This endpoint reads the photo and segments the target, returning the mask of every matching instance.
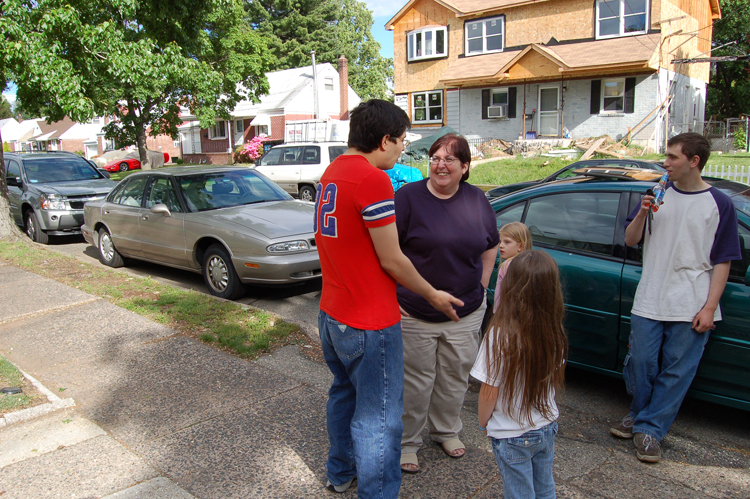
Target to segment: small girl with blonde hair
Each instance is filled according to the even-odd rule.
[[[514,259],[502,284],[503,299],[481,344],[471,375],[482,382],[478,405],[479,427],[491,438],[494,455],[502,476],[505,499],[524,498],[550,499],[556,497],[552,470],[554,453],[554,443],[559,412],[555,402],[555,394],[563,388],[568,344],[563,325],[564,307],[558,268],[554,260],[542,250],[522,252]]]
[[[511,261],[516,256],[522,252],[532,250],[532,238],[529,230],[527,226],[520,222],[512,222],[502,226],[499,232],[500,239],[499,252],[503,262],[498,270],[497,281],[494,297],[493,313],[497,312],[500,299],[501,283],[506,274]]]

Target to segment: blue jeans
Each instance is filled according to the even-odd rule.
[[[318,323],[323,353],[327,364],[334,376],[327,405],[327,425],[330,447],[326,468],[329,481],[335,485],[340,485],[357,476],[358,498],[397,499],[400,488],[401,476],[400,464],[403,404],[403,347],[400,323],[382,330],[359,330],[340,323],[321,310]]]
[[[635,315],[631,315],[631,330],[629,354],[625,361],[624,372],[626,383],[632,391],[633,398],[629,415],[634,418],[633,432],[646,434],[660,441],[664,438],[675,418],[695,375],[710,333],[697,333],[690,322],[668,322],[651,320]]]
[[[556,495],[552,468],[553,464],[555,436],[558,430],[558,422],[553,422],[542,428],[530,431],[518,437],[503,439],[491,438],[494,455],[502,476],[505,499],[554,499]]]

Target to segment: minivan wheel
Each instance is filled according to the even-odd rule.
[[[115,247],[110,234],[107,229],[101,229],[99,232],[99,242],[98,246],[99,252],[99,258],[102,264],[115,268],[122,267],[124,264],[124,260]]]
[[[211,294],[226,299],[233,300],[241,297],[245,294],[245,289],[238,276],[231,259],[223,246],[219,244],[214,244],[208,248],[205,254],[203,266],[203,272],[204,280]]]
[[[299,188],[299,199],[306,201],[313,202],[315,201],[316,192],[312,186],[306,185]]]
[[[49,237],[41,228],[37,214],[33,210],[29,210],[26,214],[26,218],[25,222],[26,226],[26,233],[32,241],[42,244],[49,244]]]

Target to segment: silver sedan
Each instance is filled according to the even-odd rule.
[[[87,241],[97,247],[100,260],[111,267],[123,266],[128,258],[148,261],[201,273],[211,293],[222,298],[235,299],[244,295],[244,283],[263,284],[288,284],[321,277],[320,264],[313,233],[314,204],[294,200],[273,182],[254,170],[236,167],[174,167],[165,169],[137,172],[127,177],[102,201],[86,203],[84,211],[83,235]]]

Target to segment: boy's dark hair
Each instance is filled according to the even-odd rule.
[[[679,144],[682,152],[689,160],[696,156],[700,157],[698,166],[701,171],[709,158],[710,154],[710,145],[708,141],[703,135],[692,132],[687,132],[675,136],[668,140],[667,145],[671,147]]]
[[[428,153],[431,158],[441,147],[445,147],[446,153],[454,155],[462,164],[471,163],[471,153],[469,145],[467,141],[464,137],[454,133],[450,133],[442,136],[437,139],[430,148]],[[462,175],[461,182],[464,182],[469,179],[470,169],[466,169],[468,170]]]
[[[393,142],[404,133],[410,126],[410,121],[407,115],[401,108],[390,102],[377,99],[372,99],[358,105],[350,114],[348,146],[356,149],[364,153],[369,153],[378,148],[384,136],[388,135]]]

